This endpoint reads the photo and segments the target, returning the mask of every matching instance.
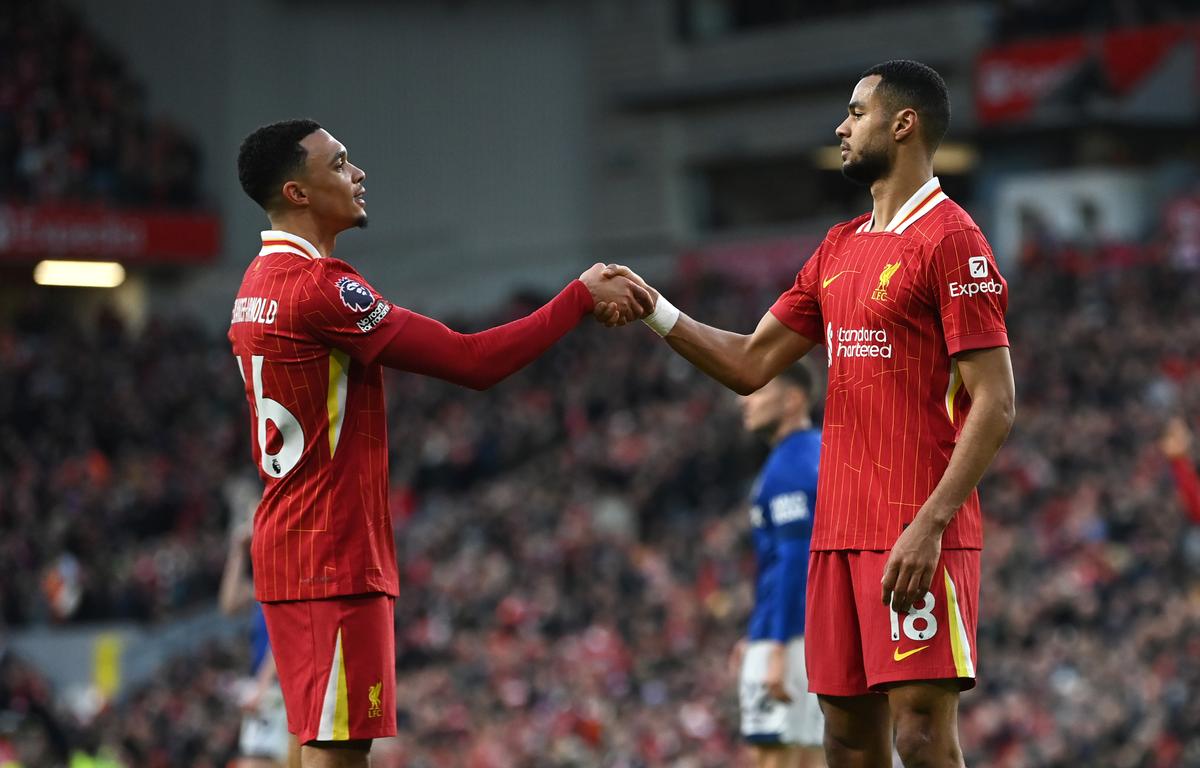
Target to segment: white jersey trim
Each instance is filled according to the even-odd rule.
[[[883,231],[901,234],[914,223],[925,215],[937,205],[948,198],[941,190],[939,177],[934,176],[924,184],[903,204]],[[873,215],[857,229],[856,233],[869,233],[873,227],[874,223]]]
[[[267,230],[260,233],[263,242],[276,241],[285,241],[296,248],[303,257],[311,259],[321,259],[321,252],[307,240],[297,235],[283,231],[273,230]],[[259,255],[264,255],[268,248],[287,248],[277,243],[270,246],[264,246]],[[289,252],[285,251],[270,251],[273,252]]]

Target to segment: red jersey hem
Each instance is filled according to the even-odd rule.
[[[907,669],[873,675],[868,673],[868,688],[873,692],[882,693],[886,691],[885,686],[897,683],[914,682],[926,682],[940,680],[953,680],[958,682],[961,692],[976,687],[977,681],[975,677],[962,677],[957,675],[957,670],[951,665],[941,667],[933,666],[918,670],[912,669]]]

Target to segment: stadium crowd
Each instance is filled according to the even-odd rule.
[[[0,5],[0,200],[35,204],[94,203],[145,206],[191,206],[197,204],[200,158],[197,145],[170,121],[150,117],[143,88],[128,72],[124,62],[88,29],[76,12],[57,0],[8,0]]]
[[[585,327],[498,389],[478,394],[407,374],[389,376],[394,511],[403,585],[397,607],[400,738],[379,748],[382,766],[722,766],[736,763],[734,696],[725,661],[749,610],[751,563],[742,498],[762,453],[740,430],[734,398],[673,357],[647,330]],[[987,526],[979,646],[980,689],[963,697],[962,728],[969,764],[1140,768],[1200,764],[1200,646],[1200,536],[1183,512],[1157,438],[1171,415],[1200,413],[1200,316],[1194,311],[1198,272],[1171,264],[1167,249],[1143,248],[1135,260],[1088,250],[1105,245],[1058,243],[1042,235],[1027,238],[1013,279],[1009,320],[1020,400],[1018,426],[983,486]],[[223,484],[247,466],[242,395],[223,339],[183,322],[158,322],[136,337],[108,318],[93,335],[52,322],[46,308],[33,306],[0,334],[0,469],[3,525],[5,615],[14,623],[55,615],[46,579],[67,555],[78,563],[79,616],[163,616],[213,595],[225,546]],[[10,659],[0,680],[0,731],[23,749],[60,750],[101,742],[128,765],[220,765],[232,750],[238,714],[229,691],[245,665],[239,649],[213,648],[107,708],[88,726],[72,721],[34,672]],[[702,319],[748,329],[772,295],[702,282],[671,294]],[[526,311],[533,299],[517,299],[502,315]]]

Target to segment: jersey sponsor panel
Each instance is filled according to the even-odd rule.
[[[263,498],[256,513],[252,548],[256,598],[261,601],[309,599],[368,592],[397,593],[398,581],[387,500],[387,445],[382,370],[373,359],[399,327],[400,314],[384,312],[368,334],[357,323],[388,304],[346,262],[322,258],[310,244],[287,233],[273,232],[263,234],[264,246],[248,269],[234,304],[229,334],[236,366],[243,378],[249,407],[251,450],[264,482]]]
[[[826,398],[821,479],[815,505],[821,510],[813,531],[813,549],[889,549],[906,524],[911,521],[944,473],[964,417],[970,410],[970,397],[955,370],[953,356],[964,350],[1008,345],[1004,318],[1008,288],[980,231],[961,208],[941,194],[935,178],[908,201],[913,206],[882,232],[871,232],[869,215],[834,227],[771,311],[784,325],[826,346],[829,376]],[[973,492],[944,535],[945,548],[978,548],[983,542],[977,495]]]

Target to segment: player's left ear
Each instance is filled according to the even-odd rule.
[[[893,125],[893,132],[894,140],[898,142],[902,142],[915,135],[919,126],[919,118],[915,110],[911,108],[905,108],[896,113]]]
[[[303,207],[308,205],[308,196],[306,191],[301,184],[293,180],[286,181],[281,189],[281,196],[284,201],[294,206]]]

